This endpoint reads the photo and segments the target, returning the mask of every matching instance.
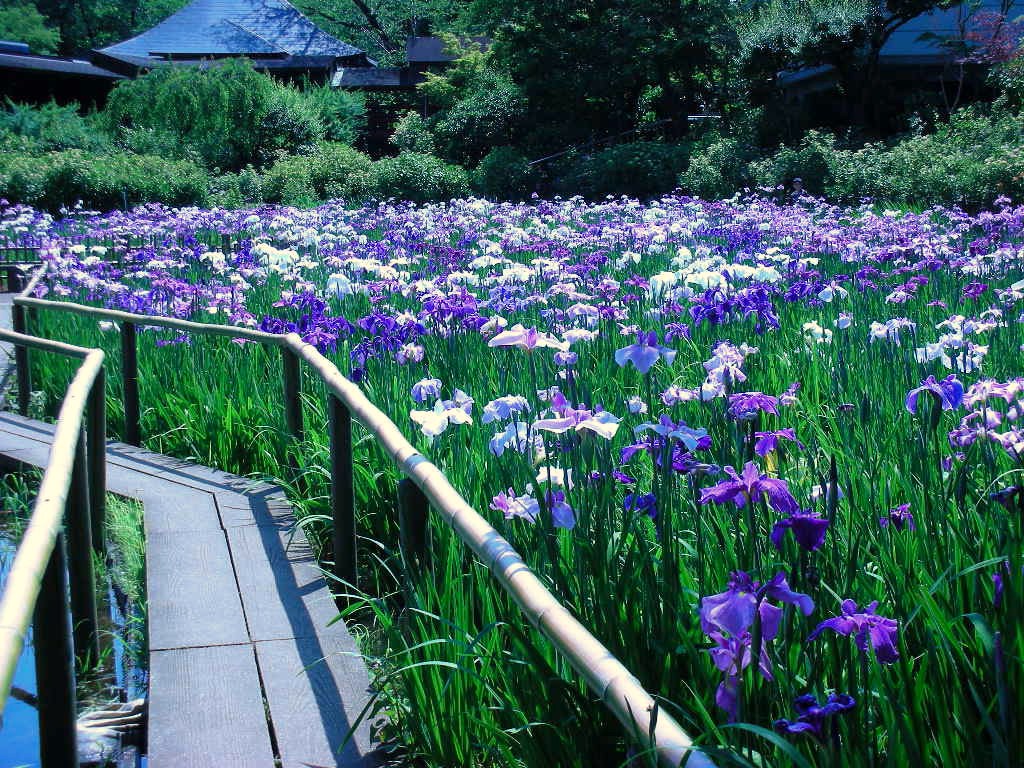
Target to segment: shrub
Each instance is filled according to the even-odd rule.
[[[211,178],[208,193],[208,204],[228,208],[235,208],[256,206],[264,202],[261,175],[250,166],[237,173],[227,173]]]
[[[488,70],[481,74],[469,90],[446,110],[438,114],[432,121],[432,129],[438,149],[445,158],[461,163],[476,164],[496,145],[503,145],[514,141],[517,129],[525,114],[525,102],[518,87],[505,76],[492,73]]]
[[[787,183],[795,176],[801,177],[807,190],[843,202],[853,202],[868,198],[900,205],[958,204],[973,208],[989,205],[998,195],[1021,196],[1024,192],[1024,127],[1019,116],[1007,111],[996,111],[988,116],[968,107],[955,112],[948,122],[939,124],[931,134],[913,134],[890,145],[871,143],[856,149],[838,149],[832,136],[812,131],[807,134],[796,149],[783,147],[770,157],[751,164],[752,172],[763,186]]]
[[[187,160],[197,163],[202,163],[204,159],[190,146],[182,142],[176,134],[168,130],[160,128],[146,127],[132,128],[126,127],[121,129],[116,143],[124,151],[135,154],[155,155],[169,159]]]
[[[536,190],[539,180],[539,175],[535,168],[531,167],[526,156],[512,147],[498,147],[486,155],[474,171],[472,177],[473,189],[480,195],[494,199],[524,199]]]
[[[643,141],[613,146],[577,160],[557,184],[558,191],[568,195],[578,194],[594,199],[610,195],[616,196],[625,195],[644,199],[670,192],[675,188],[678,174],[685,165],[688,153],[688,146],[651,141]]]
[[[434,139],[428,128],[427,124],[418,112],[410,110],[396,122],[390,141],[400,152],[414,152],[424,154],[432,154],[435,150]]]
[[[752,145],[745,139],[721,136],[712,132],[695,148],[688,165],[678,178],[678,184],[684,193],[709,199],[728,197],[752,183],[748,164],[757,154]]]
[[[836,167],[835,158],[837,151],[835,139],[831,134],[812,130],[805,135],[797,148],[781,147],[775,154],[751,163],[750,174],[759,186],[768,187],[784,186],[789,187],[795,178],[800,178],[805,191],[810,194],[823,195],[834,189],[833,171]]]
[[[85,207],[106,210],[155,201],[176,205],[203,203],[206,197],[209,178],[202,168],[187,161],[167,160],[159,157],[121,153],[98,155],[75,150],[42,154],[6,153],[0,156],[0,196],[55,211],[81,201]]]
[[[353,145],[365,133],[367,122],[365,97],[361,94],[332,87],[328,85],[307,88],[304,94],[319,115],[325,129],[324,138],[329,141]]]
[[[309,156],[291,156],[280,158],[264,176],[262,182],[263,194],[267,202],[279,202],[290,205],[307,206],[324,199],[341,198],[353,201],[364,199],[372,193],[375,183],[374,166],[369,157],[346,145],[334,143],[320,143]]]
[[[394,198],[416,202],[424,202],[449,199],[467,195],[469,190],[468,177],[464,169],[458,166],[448,164],[436,157],[420,153],[404,152],[396,157],[382,159],[374,164],[376,194],[382,198]]]
[[[247,59],[233,59],[210,67],[162,66],[137,79],[120,83],[112,92],[102,116],[110,129],[146,129],[173,134],[179,142],[193,149],[209,167],[237,170],[249,164],[265,165],[288,153],[309,151],[324,134],[324,126],[316,109],[298,92],[254,71]]]
[[[324,137],[324,127],[317,109],[302,93],[277,85],[267,102],[267,109],[258,123],[255,143],[251,150],[253,163],[258,166],[270,165],[279,158],[293,154],[309,154]]]
[[[99,151],[110,148],[110,141],[107,135],[80,115],[76,105],[61,106],[52,101],[39,106],[15,103],[7,99],[5,108],[0,113],[0,131],[29,139],[29,145],[40,151],[77,149]]]

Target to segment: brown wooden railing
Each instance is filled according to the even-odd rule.
[[[43,767],[77,766],[75,658],[84,666],[97,663],[99,656],[93,551],[102,553],[105,510],[105,400],[104,353],[0,329],[0,340],[16,345],[19,364],[27,365],[29,349],[65,355],[82,360],[66,392],[60,410],[47,464],[29,522],[15,556],[0,599],[0,713],[2,717],[30,624],[33,628],[41,759]]]
[[[401,430],[323,355],[295,334],[276,335],[239,327],[199,323],[173,318],[142,315],[67,302],[36,298],[31,295],[44,273],[41,268],[14,301],[15,318],[28,309],[65,312],[120,323],[126,442],[139,445],[141,441],[136,330],[138,326],[168,328],[195,334],[238,338],[280,348],[286,425],[294,437],[301,439],[304,430],[301,400],[301,362],[305,362],[327,386],[330,445],[331,505],[333,528],[334,575],[345,583],[355,585],[357,555],[352,456],[352,419],[356,418],[383,448],[406,477],[399,486],[401,544],[407,561],[423,558],[428,509],[432,507],[486,565],[536,629],[542,632],[637,741],[655,747],[661,766],[677,766],[688,757],[687,766],[707,768],[713,764],[702,752],[694,750],[691,738],[668,713],[659,707],[633,674],[555,598],[514,549],[453,487],[442,471],[410,445]],[[18,361],[18,391],[30,391],[28,347]],[[28,319],[22,314],[22,329]]]

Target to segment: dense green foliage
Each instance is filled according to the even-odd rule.
[[[677,176],[687,164],[689,149],[687,145],[672,144],[660,142],[634,142],[611,147],[580,158],[569,167],[565,175],[558,179],[557,188],[564,195],[580,194],[590,199],[623,194],[644,199],[651,198],[670,191],[676,186]]]
[[[540,188],[539,170],[529,164],[529,158],[514,147],[500,146],[494,149],[483,158],[472,174],[472,184],[475,191],[482,196],[493,199],[516,200],[526,199]]]
[[[469,191],[468,177],[464,170],[432,156],[409,152],[404,152],[396,157],[382,159],[376,163],[377,191],[380,195],[418,202],[449,199],[466,195]]]
[[[4,109],[0,110],[0,141],[4,141],[5,148],[29,151],[44,151],[74,149],[97,151],[110,148],[111,143],[107,135],[96,128],[93,121],[82,117],[75,106],[61,106],[52,102],[36,107],[14,103],[8,100]]]
[[[751,175],[759,186],[789,184],[794,177],[800,177],[807,191],[842,201],[855,202],[867,197],[905,205],[925,201],[944,201],[974,208],[990,203],[1001,194],[1017,199],[1024,195],[1024,124],[1019,115],[1008,113],[985,117],[970,108],[954,114],[949,122],[941,124],[931,134],[918,133],[891,145],[869,144],[858,149],[841,149],[833,136],[810,131],[796,148],[783,147],[773,155],[751,165]]]
[[[176,205],[187,205],[202,202],[206,199],[209,177],[204,169],[190,161],[118,152],[96,154],[75,149],[41,154],[10,151],[0,152],[0,197],[29,203],[54,211],[80,204],[90,209],[105,210],[128,207],[153,201],[162,201]]]
[[[317,146],[314,152],[307,156],[297,156],[282,158],[269,169],[263,178],[263,199],[268,202],[280,202],[293,205],[308,205],[319,200],[338,198],[349,200],[362,200],[371,194],[375,187],[374,165],[368,157],[343,144],[324,143]]]
[[[800,176],[807,190],[846,201],[874,197],[908,205],[951,201],[974,207],[1020,190],[1022,59],[1017,39],[1024,29],[1008,12],[964,10],[974,28],[938,42],[967,64],[940,89],[924,83],[916,93],[898,93],[883,84],[878,55],[887,39],[913,16],[948,0],[894,0],[877,13],[859,0],[767,0],[741,6],[722,0],[649,0],[452,2],[448,0],[332,1],[302,8],[332,33],[363,46],[383,63],[400,64],[406,35],[439,34],[455,59],[449,66],[431,68],[415,93],[360,95],[324,86],[289,86],[257,73],[244,61],[221,62],[204,68],[168,67],[116,87],[104,110],[82,117],[69,107],[9,105],[0,115],[0,146],[13,153],[3,167],[26,166],[17,158],[39,157],[38,168],[5,176],[0,194],[54,207],[61,189],[75,189],[93,205],[125,204],[148,192],[167,202],[194,200],[232,206],[267,201],[307,205],[336,194],[350,200],[407,196],[414,200],[443,199],[460,190],[491,197],[631,195],[645,200],[674,190],[707,197],[727,197],[744,188],[785,185]],[[78,45],[92,45],[137,31],[179,7],[184,0],[84,0],[67,9],[45,0],[33,0],[19,17],[0,15],[15,37],[37,34],[40,50],[67,49],[70,29]],[[776,98],[779,69],[817,64],[833,66],[842,99],[797,106]],[[122,155],[161,158],[188,171],[186,184],[136,184],[123,169]],[[67,150],[112,155],[104,173],[76,174],[77,184],[58,183],[55,167],[68,161],[42,155]],[[992,96],[990,109],[963,112],[956,106],[964,94]],[[385,114],[392,114],[390,146],[379,126]],[[340,144],[373,154],[369,159]]]
[[[60,43],[60,32],[46,25],[46,19],[29,0],[23,2],[14,2],[0,6],[0,40],[6,40],[26,43],[33,52],[47,54],[55,53]]]
[[[145,77],[119,84],[112,93],[103,115],[109,130],[140,129],[169,134],[175,140],[195,151],[209,166],[235,171],[249,164],[265,166],[281,155],[306,152],[325,135],[325,126],[317,107],[302,94],[256,72],[247,61],[235,59],[203,70],[180,67],[159,67]]]

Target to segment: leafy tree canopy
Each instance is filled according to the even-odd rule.
[[[60,41],[60,32],[47,26],[45,17],[30,3],[26,1],[0,7],[0,39],[27,43],[34,53],[52,54],[57,51]]]

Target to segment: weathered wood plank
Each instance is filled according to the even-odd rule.
[[[368,676],[352,636],[342,622],[327,627],[338,611],[301,531],[295,531],[291,509],[281,489],[112,442],[108,446],[108,486],[111,491],[141,500],[145,508],[151,661],[150,716],[150,764],[154,766],[272,766],[271,733],[275,733],[282,765],[365,766],[378,764],[370,748],[369,723],[363,723],[343,751],[338,749],[368,700]],[[0,460],[46,466],[53,426],[0,413]],[[261,677],[268,701],[264,707]]]
[[[364,719],[346,744],[350,729],[369,700],[367,672],[360,656],[339,653],[330,640],[311,637],[298,639],[260,642],[255,645],[270,713],[274,723],[279,755],[284,768],[300,768],[311,765],[349,768],[375,766],[380,762],[372,750],[369,719]]]
[[[222,531],[196,531],[187,533],[173,532],[156,533],[147,539],[147,587],[150,646],[151,650],[246,643],[249,639],[226,540]]]
[[[253,648],[248,645],[153,651],[150,657],[149,751],[148,764],[151,768],[272,768],[274,762]]]
[[[168,492],[168,483],[161,483],[164,492],[155,492],[149,487],[123,494],[139,499],[143,504],[145,511],[145,526],[147,538],[162,533],[201,531],[212,531],[221,532],[220,520],[212,494],[178,485],[171,486],[174,492]]]
[[[355,651],[355,643],[343,625],[328,629],[328,625],[337,615],[337,609],[310,548],[301,532],[296,531],[294,537],[288,532],[268,527],[247,526],[227,530],[228,542],[234,558],[236,574],[251,637],[254,641],[312,637],[327,630],[334,650]]]

